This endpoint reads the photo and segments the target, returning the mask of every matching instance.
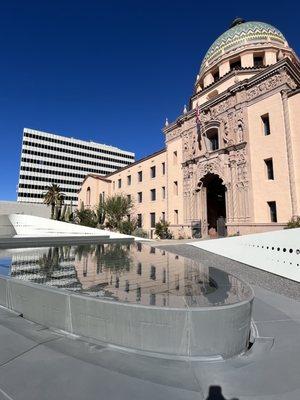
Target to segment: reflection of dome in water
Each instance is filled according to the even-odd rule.
[[[218,37],[208,50],[201,65],[200,72],[202,72],[205,67],[207,62],[210,63],[227,53],[249,45],[258,44],[267,44],[284,45],[288,43],[282,33],[276,28],[266,23],[254,21],[250,22],[245,22],[238,17],[231,26],[231,28]]]

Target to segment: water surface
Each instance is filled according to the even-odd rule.
[[[110,300],[151,306],[184,308],[189,307],[214,306],[236,303],[250,298],[252,294],[250,288],[238,279],[216,268],[206,266],[200,261],[195,261],[140,243],[105,243],[88,245],[13,249],[0,251],[0,273],[18,279],[38,284],[59,288],[86,295]]]

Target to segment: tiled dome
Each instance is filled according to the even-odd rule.
[[[227,52],[235,50],[248,44],[271,42],[282,45],[286,44],[286,39],[280,31],[271,25],[266,23],[253,21],[254,22],[245,22],[239,23],[232,27],[221,35],[212,45],[207,52],[201,65],[200,72],[204,69],[206,62],[211,62],[218,58]]]

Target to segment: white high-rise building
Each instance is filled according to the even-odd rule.
[[[20,202],[26,202],[43,203],[43,195],[46,191],[49,184],[54,183],[60,186],[61,190],[66,196],[65,201],[68,205],[72,200],[73,205],[77,205],[77,193],[81,186],[83,180],[88,173],[93,173],[102,175],[106,175],[135,161],[135,153],[122,150],[115,147],[89,141],[85,141],[36,130],[24,128],[23,137],[17,200]]]

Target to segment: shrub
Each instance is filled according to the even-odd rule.
[[[136,228],[132,233],[132,235],[137,237],[144,238],[148,238],[148,233],[144,230],[141,228]]]
[[[87,208],[84,208],[83,203],[80,208],[75,211],[75,222],[81,225],[95,228],[97,225],[97,217],[94,211]]]
[[[163,220],[160,220],[155,226],[155,234],[161,239],[171,239],[172,237],[172,235],[169,229],[169,223]]]
[[[286,229],[300,228],[300,216],[295,216],[297,217],[292,217],[285,228]]]
[[[133,220],[127,220],[121,221],[119,225],[119,229],[120,233],[130,235],[134,232],[137,226],[137,224],[136,220],[132,219]]]

